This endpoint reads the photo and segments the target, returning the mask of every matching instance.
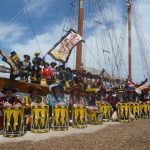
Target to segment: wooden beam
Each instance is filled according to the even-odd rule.
[[[78,22],[78,32],[82,37],[83,33],[83,27],[84,13],[84,0],[79,0],[79,7]],[[80,70],[81,69],[82,57],[82,42],[80,42],[77,46],[76,61],[76,70]]]
[[[131,44],[132,40],[131,35],[132,37],[131,32],[131,0],[128,0],[128,77],[131,81],[132,77],[132,52],[131,48],[132,50],[132,45]]]

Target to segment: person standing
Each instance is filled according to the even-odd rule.
[[[41,68],[35,60],[34,64],[31,69],[31,82],[33,83],[40,84],[41,78]]]
[[[44,68],[42,68],[41,75],[42,75],[42,79],[45,79],[48,85],[52,82],[53,77],[53,73],[51,68],[50,67],[48,62],[45,62],[44,64]]]
[[[39,52],[35,52],[34,54],[35,56],[32,61],[34,65],[35,62],[38,66],[39,66],[43,64],[43,60],[40,56],[39,58],[40,53]]]
[[[31,66],[30,57],[29,55],[24,55],[24,60],[20,62],[20,70],[21,68],[20,75],[20,79],[25,81],[28,82],[28,80],[29,74],[31,70]]]

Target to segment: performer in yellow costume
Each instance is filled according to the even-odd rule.
[[[31,119],[31,107],[34,106],[42,106],[46,105],[42,102],[42,98],[43,97],[39,96],[40,89],[35,88],[33,89],[29,89],[29,92],[30,96],[26,96],[24,97],[22,102],[25,108],[25,123],[28,129],[30,128],[32,120]]]

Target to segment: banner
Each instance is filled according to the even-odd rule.
[[[56,60],[61,62],[63,63],[67,62],[71,53],[73,48],[80,42],[83,41],[83,38],[72,29],[70,29],[67,33],[67,34],[62,37],[59,42],[57,42],[54,46],[54,47],[47,53],[51,56]]]

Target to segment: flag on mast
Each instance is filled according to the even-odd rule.
[[[54,46],[47,54],[50,54],[48,55],[52,56],[52,58],[63,63],[66,63],[68,60],[73,48],[80,42],[83,41],[83,38],[72,29],[71,29],[66,33],[67,34],[63,36]]]

